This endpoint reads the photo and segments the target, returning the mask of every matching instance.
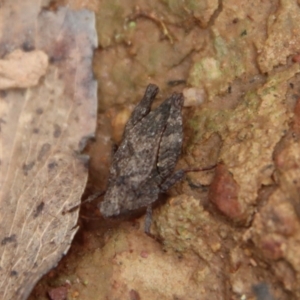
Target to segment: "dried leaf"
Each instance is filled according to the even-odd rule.
[[[86,158],[79,153],[88,136],[94,133],[96,121],[96,83],[93,78],[91,68],[93,49],[96,45],[96,36],[94,28],[94,15],[86,10],[78,11],[70,11],[65,8],[60,8],[56,11],[48,11],[40,6],[41,2],[28,0],[20,2],[6,2],[1,4],[0,17],[0,57],[6,61],[0,61],[1,77],[6,76],[6,87],[16,87],[13,89],[0,91],[0,208],[0,299],[26,299],[37,280],[57,263],[70,246],[71,241],[76,231],[77,211],[63,215],[63,211],[79,203],[87,179]]]

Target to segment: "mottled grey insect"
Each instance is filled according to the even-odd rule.
[[[158,86],[150,84],[147,88],[143,98],[133,111],[125,127],[122,141],[113,158],[109,176],[108,187],[103,201],[100,205],[100,211],[104,217],[112,217],[120,215],[143,208],[147,208],[148,216],[151,212],[151,206],[158,198],[159,193],[164,192],[184,176],[185,171],[181,170],[173,172],[181,152],[183,138],[182,117],[181,111],[184,99],[182,94],[174,93],[159,106],[151,112],[151,105],[158,92]]]

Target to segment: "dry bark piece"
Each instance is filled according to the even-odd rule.
[[[96,83],[93,79],[91,68],[93,49],[96,45],[96,35],[94,29],[94,15],[87,11],[70,11],[65,8],[60,8],[56,11],[48,11],[42,8],[40,2],[27,0],[19,3],[2,3],[0,14],[0,57],[9,57],[10,61],[1,61],[2,65],[10,64],[11,71],[9,75],[10,83],[5,87],[18,87],[19,89],[5,90],[0,93],[0,120],[1,130],[0,143],[1,147],[0,156],[1,163],[0,184],[0,299],[25,299],[38,279],[51,268],[55,266],[62,256],[68,249],[75,233],[78,211],[62,216],[62,211],[79,203],[87,178],[86,157],[78,155],[83,141],[94,132],[96,123]],[[19,68],[12,70],[17,64],[17,58],[20,58]],[[26,49],[26,53],[15,49]],[[5,76],[9,70],[5,69]]]

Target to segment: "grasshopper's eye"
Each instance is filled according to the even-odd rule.
[[[179,94],[175,93],[172,96],[172,101],[174,106],[180,109],[182,108],[184,101],[184,97],[182,93]]]

